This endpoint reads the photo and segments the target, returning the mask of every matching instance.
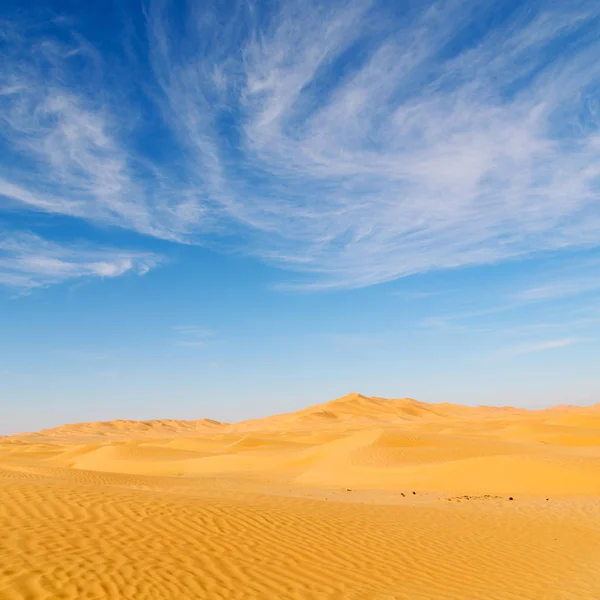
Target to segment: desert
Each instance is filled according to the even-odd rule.
[[[77,424],[0,438],[0,597],[4,600],[63,599],[239,599],[520,600],[593,600],[600,597],[600,405],[529,410],[507,407],[475,407],[447,404],[429,404],[410,399],[388,399],[353,394],[291,413],[231,424],[207,420],[118,421]]]
[[[600,0],[113,0],[0,0],[0,600],[600,600]]]

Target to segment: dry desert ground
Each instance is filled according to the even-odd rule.
[[[390,400],[354,394],[297,412],[233,424],[210,421],[119,421],[70,425],[0,439],[0,599],[5,600],[66,599],[182,599],[577,600],[600,600],[600,405],[585,408],[563,407],[534,411],[519,409],[420,403],[411,399]]]

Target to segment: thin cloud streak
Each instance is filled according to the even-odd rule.
[[[214,332],[197,326],[189,325],[184,325],[182,326],[175,326],[174,329],[177,335],[175,342],[176,345],[186,347],[202,348],[211,343],[215,343]]]
[[[600,280],[596,274],[591,276],[579,278],[569,278],[565,280],[542,285],[528,289],[520,294],[520,298],[526,301],[544,301],[583,295],[600,291]]]
[[[112,278],[129,273],[144,274],[159,264],[161,258],[153,253],[132,252],[116,249],[85,245],[62,245],[45,240],[35,234],[21,232],[14,234],[0,234],[0,285],[20,289],[23,293],[36,288],[65,282],[71,280],[91,277]]]
[[[583,341],[582,339],[570,338],[565,339],[551,340],[528,344],[520,345],[510,349],[505,353],[510,356],[515,356],[525,354],[529,354],[549,350],[567,347]]]
[[[176,242],[221,244],[301,275],[288,286],[312,289],[363,287],[431,270],[492,263],[546,251],[600,245],[600,139],[595,94],[600,83],[600,8],[596,2],[552,3],[516,10],[485,35],[468,34],[501,4],[451,0],[402,9],[364,0],[326,4],[308,0],[277,2],[275,13],[266,14],[256,5],[238,1],[227,20],[204,5],[191,5],[183,29],[173,27],[170,3],[152,0],[146,12],[152,81],[145,83],[169,133],[173,160],[155,161],[126,140],[140,132],[127,123],[141,112],[132,95],[123,120],[118,109],[119,90],[111,90],[103,76],[103,58],[79,38],[34,40],[12,27],[2,59],[7,68],[0,79],[0,94],[5,144],[20,161],[17,169],[0,169],[0,193],[11,205],[73,216]],[[76,77],[82,64],[89,78]],[[38,174],[33,185],[30,174],[34,164]]]

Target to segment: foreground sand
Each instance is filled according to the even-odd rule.
[[[46,598],[195,599],[199,598],[505,600],[517,599],[600,600],[600,408],[558,408],[534,412],[505,408],[470,408],[445,404],[429,405],[406,399],[393,401],[354,395],[291,414],[231,425],[207,421],[161,421],[82,424],[0,439],[0,596],[1,600]]]

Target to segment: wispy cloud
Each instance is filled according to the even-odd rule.
[[[585,340],[574,338],[550,340],[515,346],[507,350],[505,354],[511,356],[534,353],[538,352],[566,347],[583,341]]]
[[[325,333],[317,336],[320,341],[333,346],[344,348],[363,348],[384,345],[392,343],[392,339],[388,335],[375,334],[371,335],[367,334],[339,333]]]
[[[393,292],[394,297],[395,296],[401,297],[407,300],[422,300],[430,298],[436,298],[442,296],[446,296],[452,293],[452,290],[433,290],[429,291],[423,290],[400,290]]]
[[[172,4],[152,0],[146,15],[152,79],[143,83],[161,114],[170,158],[155,159],[132,142],[145,126],[139,97],[125,92],[105,75],[105,58],[76,36],[41,35],[7,26],[3,47],[0,99],[5,149],[11,153],[11,164],[0,168],[0,196],[14,206],[75,216],[178,242],[212,242],[225,231],[227,247],[250,253],[270,263],[304,274],[301,283],[316,288],[365,286],[429,270],[495,262],[542,251],[600,244],[600,140],[595,94],[600,83],[600,6],[591,0],[568,3],[543,2],[506,12],[500,3],[450,0],[414,5],[368,1],[322,3],[311,0],[288,0],[269,5],[271,12],[254,3],[238,2],[225,16],[203,3],[191,3],[188,18],[172,20]],[[489,31],[479,25],[497,23]]]
[[[392,27],[370,2],[330,7],[304,2],[288,4],[255,35],[246,38],[241,58],[226,68],[228,96],[208,115],[215,127],[220,109],[242,114],[237,132],[243,165],[257,173],[264,183],[260,190],[238,181],[239,172],[227,178],[227,209],[260,233],[255,251],[267,260],[292,268],[322,275],[316,286],[349,286],[366,285],[429,269],[490,262],[546,249],[597,242],[592,224],[599,218],[595,202],[597,139],[587,97],[600,72],[594,57],[599,48],[595,37],[584,39],[575,47],[568,47],[568,37],[599,16],[591,2],[568,10],[515,14],[510,21],[455,55],[447,49],[476,19],[475,3],[443,2],[409,15],[397,15]],[[174,115],[186,115],[175,107],[193,106],[196,87],[210,78],[195,76],[194,84],[168,87]],[[211,141],[209,155],[219,165],[213,171],[219,181],[230,157],[225,146],[203,126],[202,144]],[[176,73],[197,73],[198,61],[162,50],[163,68]],[[566,124],[585,124],[587,131],[558,132],[555,121],[561,112]],[[551,44],[567,43],[564,60],[548,60]],[[365,50],[363,57],[347,66],[343,56],[356,46]],[[164,24],[155,46],[160,50],[170,47]],[[181,127],[194,135],[196,118]],[[206,74],[214,61],[213,56],[199,68]],[[209,27],[210,20],[192,19],[193,23]],[[234,193],[240,183],[245,185],[245,195]],[[203,28],[195,37],[205,39],[209,32]]]
[[[210,342],[214,342],[214,332],[195,326],[186,325],[184,326],[176,326],[174,329],[177,335],[175,342],[176,345],[188,347],[197,347],[195,348],[205,347]]]
[[[45,240],[35,234],[22,232],[15,234],[0,234],[0,285],[17,288],[23,291],[80,278],[93,277],[113,278],[128,273],[144,274],[160,262],[160,257],[150,253],[135,252],[85,245],[62,245]]]
[[[555,256],[549,261],[538,261],[536,269],[529,267],[526,283],[521,282],[517,287],[514,281],[501,281],[502,285],[490,285],[487,289],[478,287],[468,298],[469,306],[463,310],[429,316],[421,321],[421,325],[428,327],[461,328],[465,322],[507,313],[516,312],[525,309],[536,310],[530,313],[530,319],[543,318],[541,323],[530,322],[526,325],[520,324],[515,328],[524,332],[528,329],[535,328],[564,327],[573,326],[597,319],[597,297],[600,292],[600,263],[595,255],[584,257],[577,255],[573,257],[568,255],[564,257]],[[516,329],[506,324],[502,332],[507,333]],[[543,322],[545,318],[552,322]]]
[[[425,318],[421,323],[422,326],[432,328],[461,329],[464,327],[458,323],[466,321],[503,313],[519,308],[523,307],[523,302],[516,302],[513,301],[477,310],[469,310],[450,314],[430,316]]]
[[[595,269],[590,274],[584,277],[569,277],[565,279],[529,288],[523,291],[519,294],[519,298],[525,301],[544,301],[565,298],[587,294],[600,291],[600,277]]]
[[[155,190],[162,191],[163,185],[157,167],[129,149],[124,140],[131,135],[140,111],[133,105],[123,102],[118,89],[111,90],[103,73],[104,58],[78,35],[63,26],[60,20],[53,34],[40,35],[35,28],[23,28],[11,23],[2,23],[4,37],[0,52],[3,68],[0,77],[0,138],[6,158],[0,166],[0,198],[9,206],[79,217],[94,222],[119,226],[157,237],[176,238],[176,227],[171,231],[160,222],[169,222],[173,210],[155,200]]]

